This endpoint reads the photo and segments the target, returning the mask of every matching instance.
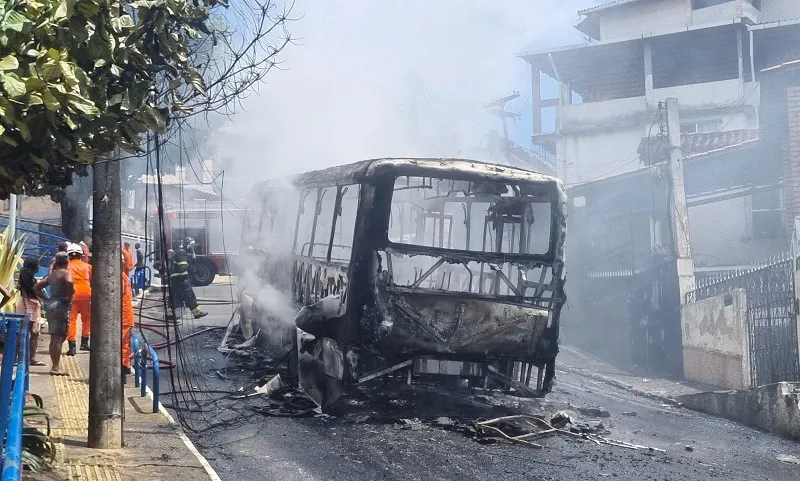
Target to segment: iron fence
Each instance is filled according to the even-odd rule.
[[[800,360],[798,355],[797,314],[795,307],[794,261],[790,256],[783,255],[772,259],[762,267],[733,272],[704,283],[686,295],[685,301],[689,303],[728,293],[737,288],[745,290],[747,302],[747,323],[750,349],[751,381],[754,386],[783,381],[800,381]]]

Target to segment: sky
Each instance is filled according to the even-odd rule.
[[[500,129],[500,121],[486,113],[483,104],[517,90],[522,96],[507,106],[522,116],[509,124],[513,140],[529,146],[531,130],[529,66],[516,55],[523,51],[577,43],[583,40],[575,28],[578,10],[601,2],[597,0],[503,0],[498,2],[471,0],[360,0],[296,0],[290,30],[296,42],[285,50],[281,70],[273,70],[257,93],[244,100],[244,110],[226,122],[209,143],[229,179],[242,184],[374,157],[395,156],[474,156],[477,147],[484,146],[489,129]]]

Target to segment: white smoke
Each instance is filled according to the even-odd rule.
[[[480,158],[490,129],[499,129],[499,121],[484,110],[483,104],[518,90],[523,96],[508,107],[521,113],[521,120],[510,123],[513,138],[523,146],[530,143],[530,67],[516,55],[525,50],[576,42],[581,38],[573,28],[577,10],[598,2],[594,0],[508,0],[493,2],[453,0],[361,1],[296,0],[291,33],[298,43],[285,50],[285,63],[269,74],[266,85],[242,103],[246,111],[230,119],[212,135],[207,148],[225,174],[225,196],[240,198],[258,181],[375,157],[406,156],[456,156]],[[281,287],[265,283],[260,261],[265,253],[274,257],[290,253],[293,229],[272,238],[244,239],[244,245],[262,250],[244,257],[244,268],[240,275],[240,288],[254,299],[255,312],[264,307],[279,327],[294,318],[294,306]],[[245,203],[258,211],[254,198]]]
[[[506,0],[500,3],[457,0],[363,1],[296,0],[294,15],[300,18],[289,26],[298,43],[287,49],[281,70],[272,70],[261,90],[243,101],[244,112],[233,117],[214,135],[212,149],[226,173],[226,185],[250,186],[254,181],[376,157],[397,156],[477,156],[491,129],[499,129],[499,120],[487,114],[482,105],[517,90],[523,96],[508,106],[522,115],[519,120],[509,122],[513,138],[524,146],[531,142],[530,67],[517,56],[518,52],[580,41],[579,33],[572,28],[577,19],[576,10],[598,2],[591,0]]]

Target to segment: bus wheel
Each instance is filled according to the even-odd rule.
[[[191,281],[193,285],[202,287],[210,285],[213,281],[216,275],[216,266],[210,261],[206,259],[198,259],[194,267],[192,274]]]

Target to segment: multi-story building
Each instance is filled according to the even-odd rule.
[[[567,266],[567,295],[572,305],[564,317],[565,337],[611,359],[682,374],[680,312],[681,299],[675,267],[674,224],[679,217],[670,208],[672,188],[662,102],[673,96],[679,103],[682,164],[694,274],[700,281],[754,267],[789,250],[795,218],[800,215],[800,67],[800,0],[619,0],[578,12],[582,19],[576,28],[587,36],[584,44],[521,55],[532,68],[533,112],[533,141],[557,156],[557,173],[568,186],[570,209]],[[557,98],[543,98],[542,92],[559,91]]]
[[[760,70],[800,57],[800,4],[797,0],[617,0],[578,12],[581,19],[576,28],[586,36],[583,44],[520,55],[531,65],[533,101],[533,140],[555,154],[558,159],[558,175],[569,185],[639,168],[640,164],[639,146],[643,137],[652,136],[658,103],[669,97],[679,98],[683,131],[687,133],[758,129],[758,112],[761,97],[759,77]],[[555,98],[542,98],[542,82],[558,82],[560,95]]]

